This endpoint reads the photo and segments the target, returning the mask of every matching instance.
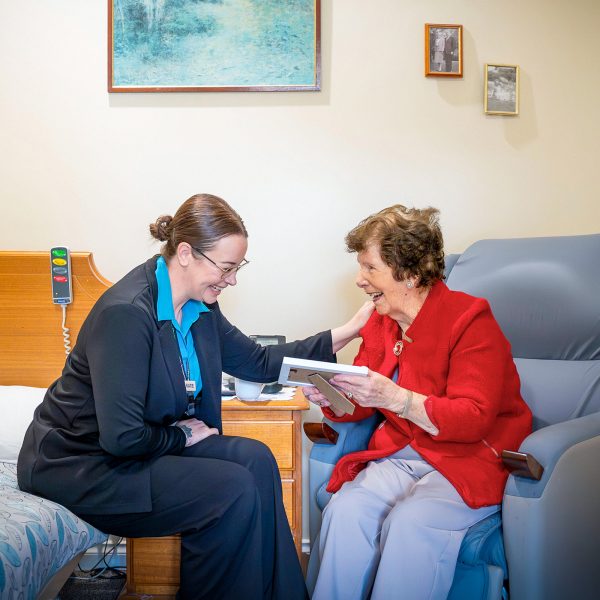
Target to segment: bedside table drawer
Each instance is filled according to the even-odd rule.
[[[279,469],[286,470],[290,470],[294,469],[294,423],[291,421],[261,421],[223,421],[223,431],[225,435],[239,436],[251,438],[262,442],[269,447],[276,459]]]

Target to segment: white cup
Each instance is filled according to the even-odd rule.
[[[235,378],[235,390],[237,398],[241,400],[256,400],[260,397],[264,384],[262,383],[252,382]]]

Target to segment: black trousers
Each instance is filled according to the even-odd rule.
[[[163,456],[153,462],[151,469],[153,511],[148,513],[80,515],[86,521],[105,532],[126,537],[149,537],[181,533],[180,600],[223,599],[239,600],[243,599],[304,600],[308,596],[283,504],[280,476],[276,462],[269,448],[260,442],[240,437],[214,435],[187,449],[179,456]]]

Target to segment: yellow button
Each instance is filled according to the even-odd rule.
[[[56,258],[52,260],[53,264],[60,266],[66,265],[67,263],[68,262],[64,259],[60,258]]]

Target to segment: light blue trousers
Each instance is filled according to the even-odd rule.
[[[468,507],[450,483],[409,447],[390,457],[372,462],[351,482],[345,483],[331,499],[323,513],[319,548],[320,568],[312,600],[354,600],[370,598],[374,600],[445,600],[451,587],[460,546],[469,527],[500,509],[499,505],[475,509]]]

